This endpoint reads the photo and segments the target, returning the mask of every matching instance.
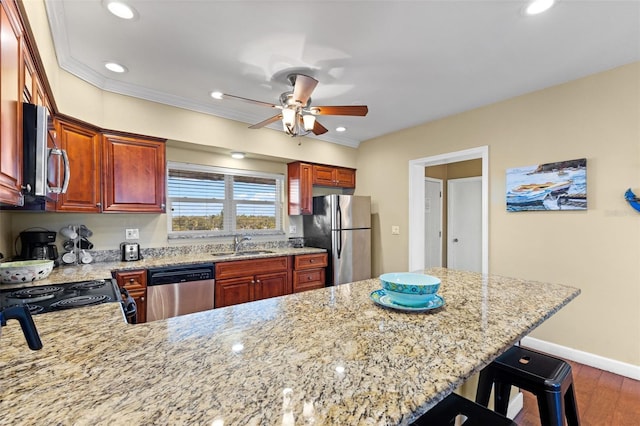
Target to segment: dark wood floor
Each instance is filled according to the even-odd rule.
[[[640,381],[638,381],[570,361],[581,423],[584,426],[640,426]],[[519,426],[540,426],[536,398],[530,393],[523,391],[524,399],[524,409],[514,420]]]

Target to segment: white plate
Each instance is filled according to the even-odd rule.
[[[407,312],[424,312],[440,308],[445,304],[444,298],[437,294],[423,306],[411,307],[397,304],[390,300],[389,296],[385,293],[384,289],[374,290],[370,295],[370,298],[377,304],[385,307]]]

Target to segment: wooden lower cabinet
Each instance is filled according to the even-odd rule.
[[[218,308],[267,298],[280,296],[291,293],[291,282],[289,270],[289,257],[281,257],[223,262],[216,264],[216,273],[214,307]]]
[[[131,296],[135,300],[137,307],[137,314],[136,319],[138,324],[146,322],[147,304],[147,273],[146,269],[142,269],[138,270],[133,270],[117,271],[114,273],[118,286],[126,288]]]
[[[294,257],[293,284],[293,293],[316,289],[325,287],[326,281],[326,267],[328,264],[328,257],[327,253],[312,254],[298,255]]]

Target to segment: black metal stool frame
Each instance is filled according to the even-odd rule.
[[[505,415],[507,411],[511,386],[515,386],[536,394],[541,422],[542,426],[563,426],[565,415],[569,426],[579,426],[580,422],[575,396],[570,365],[565,361],[540,353],[516,346],[510,349],[481,371],[477,389],[476,402],[481,405],[488,406],[492,385],[495,384],[494,411]]]

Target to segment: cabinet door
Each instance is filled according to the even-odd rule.
[[[255,281],[253,276],[249,277],[232,278],[223,280],[216,280],[215,285],[214,307],[217,308],[253,301]]]
[[[280,272],[282,273],[265,274],[255,275],[255,295],[254,300],[258,300],[263,299],[280,296],[288,294],[288,276],[287,272]]]
[[[288,193],[289,215],[312,214],[312,194],[313,176],[312,165],[297,162],[288,164]]]
[[[147,302],[147,271],[143,269],[138,270],[116,271],[114,275],[116,279],[118,286],[126,288],[135,301],[137,306],[137,324],[146,322]]]
[[[1,2],[0,7],[0,148],[0,202],[12,205],[22,205],[23,201],[22,192],[22,117],[21,113],[22,89],[20,74],[21,64],[21,32],[17,17],[17,13],[12,2]]]
[[[146,290],[130,290],[129,293],[134,300],[135,301],[137,310],[136,315],[136,323],[139,324],[146,322],[147,313]]]
[[[101,211],[101,160],[100,137],[96,130],[56,119],[56,130],[58,141],[58,146],[66,151],[69,158],[70,174],[70,181],[66,193],[59,196],[56,210],[66,212],[97,213]]]
[[[343,188],[355,188],[355,179],[356,171],[353,169],[341,168],[337,168],[335,171],[336,185]]]
[[[138,138],[134,138],[112,135],[103,135],[103,154],[104,168],[103,172],[104,186],[104,212],[142,212],[165,213],[165,192],[166,172],[165,145],[163,141]]]
[[[330,186],[336,186],[335,168],[327,166],[317,165],[313,165],[313,185]]]

